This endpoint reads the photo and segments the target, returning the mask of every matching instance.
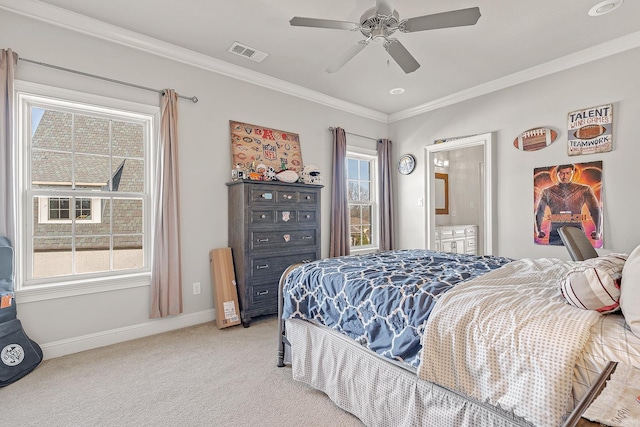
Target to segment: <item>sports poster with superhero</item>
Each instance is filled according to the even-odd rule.
[[[602,161],[582,163],[571,163],[534,169],[534,243],[541,245],[563,245],[557,230],[561,227],[567,225],[574,226],[582,229],[590,240],[594,248],[603,248],[603,230],[602,177],[603,165]]]
[[[298,134],[239,122],[230,121],[232,164],[231,169],[249,170],[263,163],[267,168],[272,167],[276,172],[285,169],[293,170],[299,173],[302,167],[301,149]]]

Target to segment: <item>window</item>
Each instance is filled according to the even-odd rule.
[[[38,215],[38,223],[71,223],[71,207],[72,199],[65,197],[38,197],[38,204],[39,208]],[[75,208],[73,216],[78,223],[100,223],[101,219],[100,198],[75,198]]]
[[[19,239],[25,245],[16,255],[20,278],[17,282],[20,290],[75,284],[77,288],[93,288],[118,282],[121,288],[123,278],[141,277],[150,275],[150,234],[152,218],[151,145],[158,108],[22,83],[16,85],[17,90],[19,131],[19,158]]]
[[[377,249],[377,217],[376,192],[377,187],[375,177],[375,173],[377,165],[377,159],[375,155],[360,150],[356,152],[348,151],[346,162],[347,193],[349,212],[350,246],[352,251]]]

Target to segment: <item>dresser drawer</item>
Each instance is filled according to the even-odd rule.
[[[318,204],[318,199],[319,193],[316,191],[304,191],[304,190],[299,192],[299,201],[300,205],[310,205],[317,206]]]
[[[318,224],[318,212],[315,210],[301,210],[297,212],[298,219],[298,223],[305,224]]]
[[[296,229],[298,230],[266,231],[250,231],[251,239],[251,250],[266,249],[281,249],[305,246],[316,246],[317,236],[317,229]]]
[[[251,295],[250,295],[252,307],[266,305],[266,306],[275,304],[276,310],[277,307],[278,281],[277,280],[273,282],[265,284],[257,285],[251,285],[250,288]]]
[[[299,201],[299,191],[291,189],[284,189],[280,190],[276,190],[276,203],[281,204],[297,204]]]
[[[295,223],[304,224],[316,225],[318,223],[317,219],[318,215],[317,211],[313,210],[303,211],[284,209],[277,209],[275,217],[275,222],[279,224]]]
[[[277,193],[276,189],[265,185],[262,185],[249,188],[248,201],[249,205],[256,206],[268,204],[272,205],[276,203]]]
[[[257,257],[251,258],[250,265],[252,278],[262,278],[273,277],[277,280],[284,270],[289,266],[296,263],[310,262],[316,259],[316,254],[314,250],[313,252],[298,252],[292,255],[285,255],[265,257]]]
[[[249,215],[249,219],[251,224],[273,224],[275,220],[275,214],[273,210],[263,209],[265,210],[255,209],[250,211]]]

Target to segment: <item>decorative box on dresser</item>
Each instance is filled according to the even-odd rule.
[[[320,258],[320,191],[323,186],[300,183],[292,183],[240,180],[227,183],[229,194],[229,232],[228,237],[234,262],[242,323],[244,327],[248,327],[253,317],[263,315],[277,313],[278,282],[283,271],[291,264],[316,260]]]

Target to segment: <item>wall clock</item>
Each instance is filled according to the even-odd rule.
[[[406,175],[411,173],[415,169],[416,161],[414,156],[410,154],[405,154],[400,157],[398,164],[398,170],[401,174]]]

